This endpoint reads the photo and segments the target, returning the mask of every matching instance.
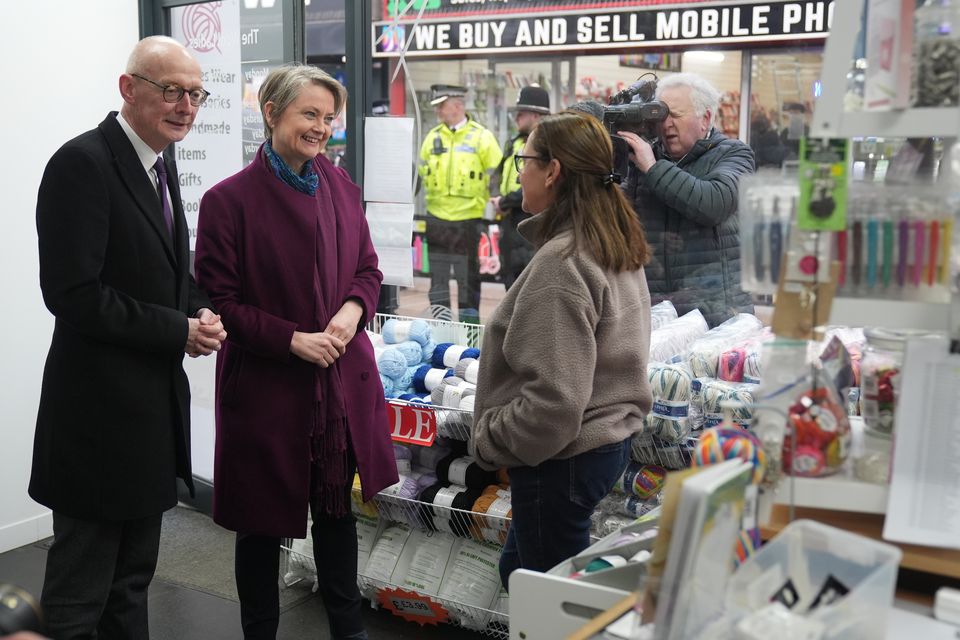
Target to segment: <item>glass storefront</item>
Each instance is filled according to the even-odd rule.
[[[636,2],[547,2],[508,0],[491,5],[440,0],[395,3],[391,0],[371,0],[375,60],[389,62],[388,76],[393,77],[401,49],[405,48],[405,67],[387,90],[392,98],[390,112],[395,115],[419,116],[420,139],[438,122],[430,102],[432,85],[441,83],[465,86],[467,112],[493,133],[502,147],[516,135],[514,108],[520,88],[534,83],[548,90],[554,113],[584,99],[602,103],[650,71],[661,78],[677,72],[694,72],[710,81],[722,94],[714,125],[727,136],[740,138],[753,146],[763,167],[779,168],[795,160],[800,137],[806,132],[818,88],[823,43],[832,13],[832,2],[755,4],[701,1],[674,8],[672,3]],[[418,316],[428,308],[425,277],[429,274],[429,247],[423,233],[427,218],[421,193],[415,226],[414,263],[418,287],[401,290],[399,312]],[[483,321],[504,292],[497,266],[499,228],[496,222],[486,225],[478,246],[483,284],[480,314]],[[407,12],[396,19],[396,7]]]

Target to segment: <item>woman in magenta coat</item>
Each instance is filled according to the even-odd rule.
[[[359,471],[365,500],[397,480],[382,390],[371,343],[362,328],[376,307],[381,280],[357,186],[321,154],[347,95],[341,84],[325,73],[307,65],[291,65],[272,70],[258,93],[267,139],[250,165],[206,192],[201,203],[196,250],[196,277],[214,303],[230,333],[217,360],[214,520],[237,533],[236,576],[245,639],[275,638],[279,616],[277,581],[280,537],[305,537],[308,504],[314,521],[312,533],[320,587],[334,638],[367,638],[360,617],[360,595],[356,585],[357,548],[355,521],[349,508],[354,468]]]

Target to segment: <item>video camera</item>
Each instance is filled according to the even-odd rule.
[[[618,131],[629,131],[637,134],[652,143],[657,138],[656,127],[668,117],[669,109],[666,104],[655,99],[658,78],[651,72],[642,75],[634,85],[611,96],[603,114],[603,124],[612,136],[616,136]],[[652,80],[642,80],[647,76],[652,76]]]

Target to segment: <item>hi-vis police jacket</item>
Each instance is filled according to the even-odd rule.
[[[523,135],[517,135],[508,146],[508,152],[505,156],[502,163],[500,186],[500,197],[506,196],[520,189],[519,174],[516,169],[513,157],[516,155],[521,154],[526,142],[527,136]]]
[[[427,212],[444,220],[456,221],[481,218],[489,195],[489,172],[499,165],[502,154],[496,139],[490,131],[468,116],[467,123],[454,132],[443,123],[428,131],[421,148],[419,170],[425,189]]]

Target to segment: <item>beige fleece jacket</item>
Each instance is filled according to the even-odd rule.
[[[618,273],[604,270],[587,252],[568,252],[574,236],[568,230],[545,242],[498,306],[486,327],[481,353],[474,413],[473,442],[478,463],[485,468],[535,466],[549,459],[562,459],[622,440],[641,430],[652,402],[647,373],[650,332],[650,297],[643,270]],[[522,235],[531,239],[540,223],[536,215],[519,226]]]

